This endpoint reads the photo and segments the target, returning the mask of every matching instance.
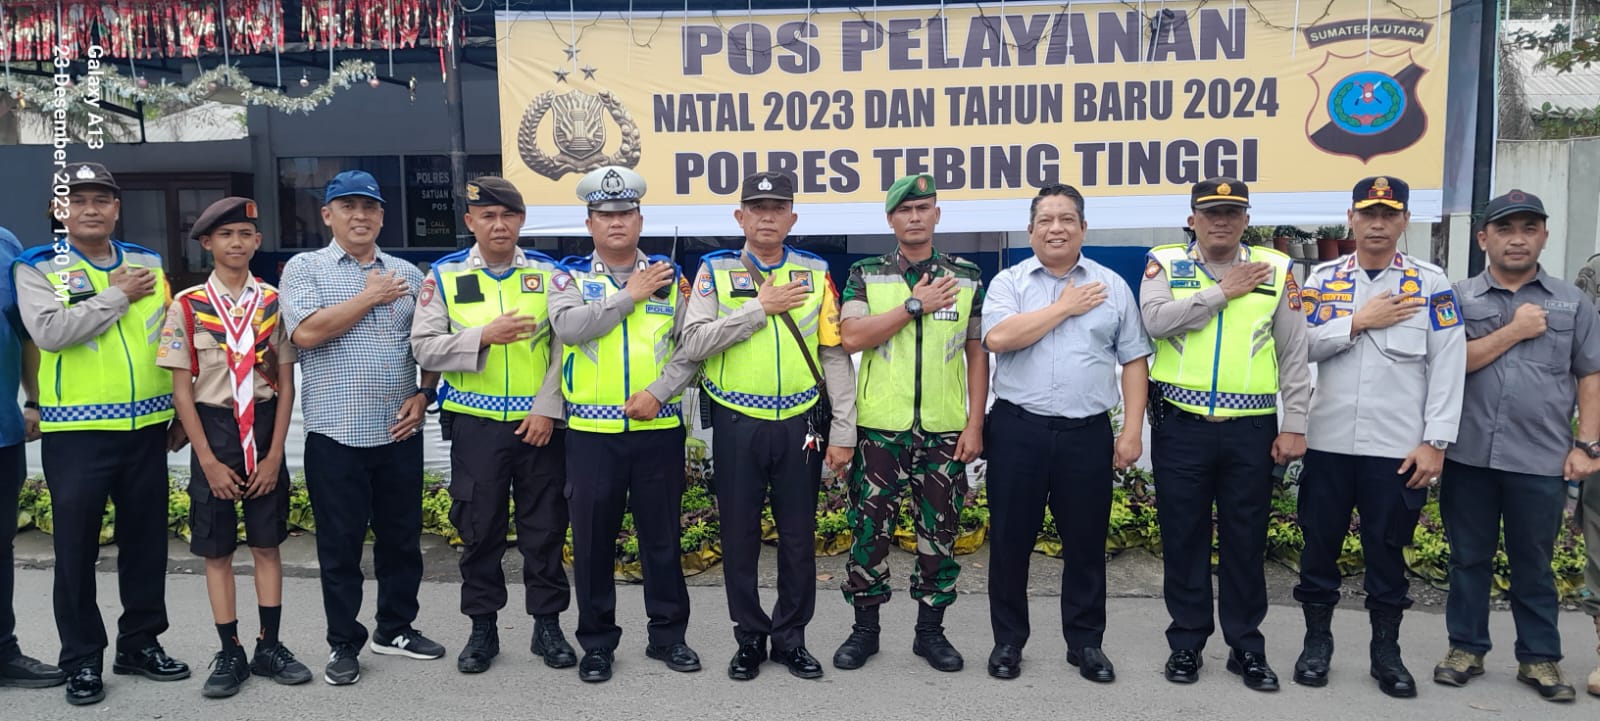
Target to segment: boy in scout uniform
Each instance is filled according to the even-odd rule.
[[[1267,663],[1261,626],[1268,604],[1264,565],[1274,466],[1303,456],[1311,383],[1306,358],[1305,323],[1289,257],[1270,248],[1243,246],[1239,241],[1249,222],[1249,187],[1235,178],[1206,179],[1192,187],[1190,225],[1196,232],[1196,241],[1152,248],[1139,295],[1145,329],[1157,340],[1150,374],[1156,389],[1151,456],[1160,490],[1157,503],[1164,550],[1164,598],[1172,621],[1166,633],[1172,651],[1164,674],[1174,683],[1197,682],[1203,645],[1214,629],[1210,543],[1214,504],[1220,548],[1217,611],[1230,652],[1227,667],[1254,690],[1277,691],[1278,678]]]
[[[451,444],[451,521],[463,539],[461,610],[473,622],[469,638],[458,658],[458,671],[471,674],[488,670],[499,651],[497,613],[508,602],[502,560],[507,547],[508,503],[515,502],[517,545],[523,557],[526,610],[536,621],[530,648],[552,668],[572,667],[577,657],[559,629],[559,614],[569,606],[569,585],[560,559],[568,521],[565,487],[563,438],[553,430],[561,414],[559,347],[551,335],[547,305],[552,282],[561,274],[554,259],[516,245],[526,206],[514,185],[499,177],[485,176],[466,183],[467,225],[477,241],[473,247],[444,256],[434,263],[420,293],[412,329],[412,350],[422,368],[444,374],[439,394],[441,428]]]
[[[61,640],[60,665],[67,673],[66,700],[73,705],[94,704],[105,698],[101,672],[107,635],[97,602],[95,567],[102,516],[109,497],[117,507],[118,574],[122,606],[113,671],[167,682],[189,677],[189,666],[166,655],[157,637],[169,627],[164,600],[167,527],[167,452],[183,445],[182,426],[172,422],[171,374],[155,365],[161,326],[171,294],[158,254],[146,248],[110,238],[120,213],[120,190],[111,174],[98,163],[76,163],[67,165],[66,241],[33,247],[17,259],[13,269],[21,319],[40,350],[42,461],[50,490],[55,529],[54,611]]]
[[[858,446],[850,482],[853,541],[842,591],[855,608],[854,630],[833,657],[835,668],[858,669],[879,649],[879,608],[891,598],[887,557],[898,517],[902,493],[909,482],[919,562],[910,580],[911,597],[919,603],[914,652],[940,671],[960,671],[964,659],[943,635],[943,612],[956,598],[954,587],[961,568],[954,558],[954,543],[967,484],[966,465],[982,453],[983,409],[988,397],[988,355],[981,345],[982,272],[973,262],[939,252],[932,243],[940,212],[931,175],[901,177],[889,189],[884,207],[899,244],[895,252],[854,263],[842,298],[841,335],[846,352],[865,351],[858,381]]]
[[[279,322],[278,291],[251,275],[249,264],[260,244],[256,204],[248,198],[229,197],[208,206],[189,234],[215,259],[215,269],[205,284],[181,291],[168,311],[155,364],[172,371],[175,410],[192,443],[190,494],[191,551],[205,559],[206,583],[220,643],[202,694],[214,698],[233,696],[253,673],[290,685],[308,682],[312,674],[278,639],[282,612],[282,566],[278,548],[288,534],[290,478],[283,456],[293,405],[295,352]],[[261,626],[253,658],[247,659],[239,639],[233,565],[238,517],[236,502],[242,502],[247,542],[251,550]]]
[[[632,509],[643,569],[645,612],[649,615],[647,657],[661,661],[676,672],[700,671],[700,657],[685,643],[690,603],[680,564],[681,502],[685,483],[684,440],[680,397],[700,367],[675,348],[688,286],[670,258],[646,255],[637,248],[644,221],[638,204],[647,190],[643,178],[627,167],[607,166],[588,173],[577,186],[578,197],[587,204],[586,225],[596,246],[592,255],[565,259],[551,296],[551,322],[564,346],[562,391],[566,401],[569,489],[573,531],[575,589],[579,611],[578,642],[585,652],[578,674],[586,682],[608,681],[621,632],[615,621],[615,542],[625,510]]]
[[[1371,622],[1370,672],[1386,695],[1405,698],[1416,696],[1416,683],[1402,661],[1397,638],[1403,611],[1411,606],[1402,548],[1410,543],[1429,484],[1438,482],[1446,449],[1456,440],[1466,365],[1466,350],[1459,304],[1441,268],[1395,251],[1409,219],[1407,184],[1396,177],[1377,176],[1356,183],[1347,222],[1358,245],[1357,253],[1314,267],[1301,294],[1309,325],[1308,360],[1318,364],[1318,392],[1313,394],[1297,510],[1306,541],[1294,598],[1306,606],[1307,630],[1303,652],[1296,666],[1296,680],[1313,685],[1325,684],[1334,642],[1327,622],[1340,598],[1341,576],[1337,564],[1353,507],[1360,514],[1367,608]]]
[[[735,218],[745,232],[745,248],[705,255],[685,312],[681,351],[694,360],[704,360],[703,388],[713,402],[713,440],[729,609],[739,647],[729,666],[730,679],[753,680],[767,657],[770,635],[772,656],[800,678],[819,678],[823,669],[805,647],[805,628],[815,608],[815,507],[823,458],[837,476],[847,467],[855,445],[854,368],[839,339],[837,301],[825,260],[783,244],[796,219],[792,177],[770,171],[745,178]],[[771,616],[762,608],[757,589],[760,511],[769,491],[778,535],[778,602]],[[811,412],[825,390],[831,403],[831,420]]]
[[[1454,286],[1467,338],[1467,372],[1458,442],[1448,450],[1439,506],[1450,542],[1449,595],[1445,615],[1451,649],[1433,675],[1437,683],[1460,686],[1484,672],[1483,656],[1491,649],[1488,622],[1494,556],[1503,541],[1510,568],[1509,598],[1516,631],[1517,680],[1532,686],[1547,700],[1572,702],[1576,693],[1560,672],[1561,640],[1557,626],[1560,604],[1550,564],[1567,501],[1567,484],[1600,469],[1600,345],[1595,307],[1579,288],[1545,273],[1538,260],[1548,238],[1547,215],[1539,198],[1519,189],[1491,200],[1478,239],[1488,261],[1487,270]],[[1575,404],[1579,414],[1576,440],[1570,425]]]

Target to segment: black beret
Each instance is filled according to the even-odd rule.
[[[524,211],[526,207],[522,197],[516,186],[503,178],[495,176],[482,176],[469,181],[465,185],[466,203],[470,206],[487,206],[500,205],[515,211]]]
[[[215,202],[208,207],[195,222],[190,232],[190,238],[197,240],[222,226],[231,223],[246,222],[256,225],[259,216],[257,204],[249,198],[233,196]]]

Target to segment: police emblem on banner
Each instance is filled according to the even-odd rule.
[[[517,133],[517,148],[523,162],[529,169],[551,180],[557,180],[569,173],[585,173],[603,166],[616,165],[632,168],[639,162],[641,152],[640,131],[627,109],[613,93],[604,90],[597,96],[578,89],[562,94],[549,90],[536,96],[525,110]],[[540,147],[541,125],[550,116],[555,154],[551,155]],[[608,139],[607,120],[615,124],[621,136],[616,155],[607,155],[603,151]]]
[[[1355,157],[1366,163],[1378,156],[1400,152],[1415,144],[1427,129],[1428,119],[1418,95],[1418,83],[1428,71],[1415,62],[1410,51],[1389,55],[1359,52],[1348,55],[1328,52],[1322,64],[1308,75],[1317,87],[1316,99],[1307,117],[1305,131],[1312,144],[1329,154]]]

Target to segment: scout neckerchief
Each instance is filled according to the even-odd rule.
[[[213,303],[225,332],[230,385],[234,402],[234,410],[245,459],[246,474],[253,473],[256,465],[256,448],[253,430],[254,410],[254,382],[253,373],[256,362],[256,336],[254,322],[262,295],[251,279],[247,281],[237,302],[214,285],[214,276],[204,285],[208,300]]]

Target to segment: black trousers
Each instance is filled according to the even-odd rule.
[[[553,433],[547,446],[537,447],[524,443],[516,432],[520,422],[502,422],[456,413],[451,431],[451,522],[461,536],[464,547],[458,562],[462,579],[461,612],[469,616],[496,613],[506,605],[508,596],[502,561],[508,545],[509,504],[514,498],[517,545],[523,559],[523,581],[527,614],[538,616],[554,616],[567,609],[570,597],[568,580],[562,564],[562,550],[568,523],[567,503],[563,495],[565,481],[563,434]]]
[[[805,628],[814,614],[816,590],[815,534],[817,498],[823,453],[804,449],[806,422],[803,416],[777,421],[755,419],[717,404],[713,410],[713,444],[716,495],[721,526],[725,586],[736,639],[742,642],[770,635],[773,650],[780,653],[805,645]],[[761,508],[769,495],[778,535],[778,599],[770,615],[764,610],[757,593],[757,568],[760,551]]]
[[[1062,632],[1070,650],[1101,646],[1106,622],[1105,540],[1108,526],[1113,478],[1113,438],[1108,414],[1079,419],[1038,416],[1004,400],[996,401],[985,425],[991,529],[991,554],[989,574],[990,614],[995,643],[1024,647],[1030,633],[1027,603],[1029,565],[1047,503],[1052,513],[1062,542],[1063,562],[1061,597]]]
[[[21,653],[15,633],[16,620],[14,608],[14,594],[15,574],[13,545],[17,530],[16,525],[0,514],[0,550],[4,550],[4,556],[0,560],[0,663],[13,658]],[[20,490],[26,474],[25,445],[21,443],[0,448],[0,509],[18,508]]]
[[[314,514],[323,599],[328,628],[326,637],[331,647],[346,644],[359,646],[367,641],[368,629],[357,620],[362,601],[364,576],[360,563],[369,524],[375,537],[373,549],[374,569],[378,587],[376,621],[378,633],[389,638],[408,628],[419,612],[418,594],[423,568],[420,545],[423,449],[421,436],[370,448],[348,447],[318,433],[308,433],[305,450],[306,479]]]
[[[85,667],[101,668],[107,637],[97,602],[95,572],[102,519],[108,496],[116,508],[115,529],[119,590],[124,613],[118,619],[117,651],[135,652],[154,643],[169,626],[164,599],[168,535],[167,514],[166,423],[129,431],[51,431],[42,435],[42,462],[51,496],[54,527],[53,540],[56,557],[53,594],[56,623],[61,640],[60,666],[71,671]]]
[[[1301,559],[1300,583],[1294,589],[1294,598],[1302,603],[1337,604],[1340,598],[1341,576],[1337,563],[1350,525],[1352,508],[1358,511],[1361,520],[1360,533],[1365,564],[1364,582],[1366,593],[1365,607],[1374,610],[1405,610],[1412,605],[1402,548],[1411,543],[1421,508],[1426,500],[1427,489],[1406,489],[1405,485],[1410,476],[1397,474],[1402,459],[1357,456],[1309,450],[1305,458],[1298,499],[1298,515],[1305,541]]]
[[[567,431],[567,494],[572,514],[575,582],[579,619],[576,637],[582,649],[616,649],[622,633],[615,620],[616,596],[614,573],[616,541],[624,511],[632,509],[644,579],[644,603],[648,619],[648,644],[662,648],[683,642],[691,609],[680,562],[681,508],[685,483],[684,432],[681,428],[613,433]]]
[[[1264,655],[1264,638],[1259,628],[1267,612],[1268,600],[1264,570],[1264,558],[1272,489],[1272,445],[1278,433],[1276,415],[1253,416],[1215,423],[1170,409],[1160,428],[1152,430],[1151,457],[1157,488],[1157,511],[1162,537],[1165,603],[1172,621],[1165,634],[1172,650],[1201,650],[1214,630],[1211,554],[1213,504],[1215,508],[1219,550],[1216,609],[1227,646]]]

